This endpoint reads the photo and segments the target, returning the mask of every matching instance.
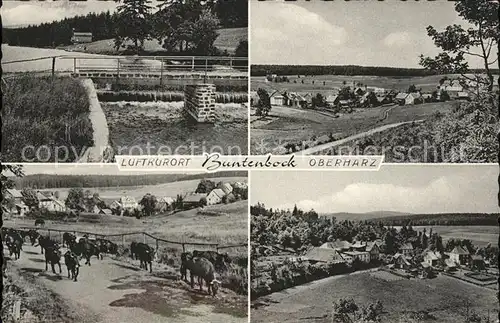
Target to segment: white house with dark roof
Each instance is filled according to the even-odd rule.
[[[207,202],[207,205],[213,205],[221,203],[223,198],[227,195],[222,189],[218,188],[214,189],[208,194],[206,198]]]
[[[120,199],[120,204],[121,204],[123,209],[137,209],[138,207],[138,203],[134,197],[130,196],[122,196]]]
[[[13,201],[11,207],[6,209],[9,209],[9,213],[15,214],[19,216],[24,216],[27,211],[28,213],[29,209],[29,208],[24,202],[22,192],[16,189],[6,189],[4,199]]]
[[[469,251],[464,248],[460,246],[456,246],[449,254],[449,259],[450,259],[454,262],[459,265],[465,265],[470,259],[470,255]]]
[[[423,100],[422,96],[420,92],[412,92],[407,95],[405,99],[405,105],[410,105],[419,104],[423,102]]]

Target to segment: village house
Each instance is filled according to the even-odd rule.
[[[183,205],[185,208],[200,207],[202,203],[202,199],[207,199],[207,194],[203,193],[193,193],[185,196],[184,196],[183,201]]]
[[[370,263],[371,259],[370,258],[370,253],[365,251],[346,251],[341,253],[344,258],[346,256],[354,261],[356,259],[364,263]]]
[[[223,183],[223,184],[219,186],[221,187],[217,187],[223,190],[224,194],[229,194],[233,192],[233,186],[229,183]]]
[[[295,108],[300,108],[304,109],[308,107],[308,103],[306,98],[303,96],[299,94],[295,93],[290,93],[289,99],[289,103],[288,105]]]
[[[370,255],[370,261],[378,261],[380,258],[380,249],[379,245],[375,242],[370,242],[366,245],[366,249],[365,249]]]
[[[394,99],[395,102],[400,105],[404,105],[406,101],[406,96],[407,98],[408,94],[409,93],[401,92],[397,94]]]
[[[471,265],[472,269],[479,270],[484,270],[486,269],[486,265],[484,259],[481,255],[472,255],[471,258]]]
[[[339,104],[341,108],[347,108],[352,104],[352,100],[350,99],[346,100],[339,100]]]
[[[257,106],[260,100],[260,98],[256,91],[250,91],[250,104],[253,108],[253,106]]]
[[[467,250],[460,246],[456,246],[449,254],[449,258],[454,262],[459,265],[463,265],[467,264],[470,260],[470,254]]]
[[[276,106],[281,106],[285,105],[285,97],[278,91],[274,91],[270,96],[270,104]]]
[[[127,209],[129,210],[138,208],[138,203],[134,197],[128,196],[124,196],[120,198],[120,203],[123,209]]]
[[[337,264],[341,263],[345,263],[346,261],[338,251],[328,248],[314,247],[308,251],[305,255],[300,258],[303,260],[308,261],[312,263],[333,263]]]
[[[95,207],[94,205],[93,213],[97,214],[106,215],[112,215],[113,213],[111,209],[107,208],[101,208],[96,205]]]
[[[368,92],[373,92],[377,95],[382,95],[386,93],[386,89],[384,88],[368,86],[364,89]]]
[[[45,193],[38,191],[37,193],[37,197],[39,204],[39,208],[42,209],[42,208],[48,210],[46,211],[55,212],[64,212],[68,209],[67,208],[64,202],[61,201],[53,196],[52,193],[47,192]]]
[[[390,104],[392,101],[390,96],[389,95],[381,94],[376,96],[377,100],[378,101],[380,105]]]
[[[221,203],[223,199],[226,195],[222,189],[218,188],[214,189],[208,194],[206,198],[207,202],[207,205],[213,205]]]
[[[327,242],[321,245],[320,248],[328,248],[336,250],[340,252],[350,250],[352,244],[347,241],[343,240],[336,240],[332,242]]]
[[[407,95],[405,99],[405,105],[410,105],[419,104],[423,103],[423,99],[421,94],[418,92],[412,92]]]
[[[458,92],[456,98],[458,100],[465,100],[469,101],[470,99],[469,93],[467,92],[461,91],[463,92]]]
[[[435,267],[438,265],[441,258],[441,256],[439,252],[429,251],[424,255],[424,264],[425,262],[428,266]]]
[[[400,249],[401,254],[402,254],[407,257],[409,257],[413,256],[414,249],[411,243],[405,243]]]
[[[408,270],[412,268],[411,258],[399,253],[396,253],[393,257],[393,262],[395,267],[401,269]]]
[[[337,95],[330,95],[326,97],[326,104],[328,107],[332,107],[336,106],[339,102],[339,96]]]
[[[432,94],[428,93],[424,93],[423,95],[422,93],[422,99],[424,103],[428,103],[432,102],[433,98],[432,99]]]
[[[90,32],[77,32],[73,30],[73,34],[71,38],[71,42],[74,44],[88,43],[92,42],[92,33]]]
[[[158,200],[157,205],[156,207],[159,212],[165,212],[171,210],[175,201],[175,198],[171,197],[163,197]]]
[[[123,207],[121,203],[119,201],[115,200],[109,205],[110,210],[111,209],[122,209]]]
[[[235,182],[231,185],[235,188],[238,189],[247,189],[248,187],[247,183],[243,182]]]
[[[445,80],[445,82],[440,86],[438,86],[438,89],[442,90],[447,92],[451,99],[457,99],[458,97],[458,93],[463,92],[464,90],[463,86],[461,85],[459,80]]]
[[[8,212],[19,216],[23,216],[29,211],[29,207],[25,204],[23,195],[22,195],[21,191],[20,191],[16,189],[6,189],[4,199],[12,201],[12,205],[9,205]]]

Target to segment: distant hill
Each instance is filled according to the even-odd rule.
[[[78,187],[110,187],[154,185],[166,183],[199,179],[221,177],[246,177],[248,172],[242,171],[229,171],[231,172],[205,173],[191,175],[183,174],[158,174],[136,175],[64,175],[38,174],[28,175],[21,178],[14,178],[16,188],[21,189],[24,187],[29,187],[39,189],[65,188]]]
[[[439,213],[437,214],[412,214],[381,217],[373,217],[369,220],[376,222],[381,222],[386,225],[399,226],[407,225],[411,224],[412,226],[429,225],[483,225],[490,226],[488,225],[497,226],[497,224],[499,213]]]
[[[321,214],[319,215],[330,217],[335,217],[339,221],[347,220],[356,221],[360,221],[371,220],[379,218],[395,217],[400,216],[406,216],[410,213],[406,213],[394,211],[371,211],[373,212],[361,213],[351,213],[347,212],[327,213]]]

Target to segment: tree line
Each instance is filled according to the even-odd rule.
[[[380,222],[388,226],[403,226],[407,225],[420,226],[447,225],[455,225],[459,226],[466,225],[487,225],[485,226],[497,225],[498,213],[451,213],[443,214],[439,214],[419,214],[379,218],[372,221],[376,223]]]
[[[432,70],[425,68],[402,68],[392,67],[370,66],[348,65],[251,65],[251,76],[261,76],[268,77],[269,74],[306,76],[329,75],[343,75],[347,76],[366,75],[396,77],[405,77],[426,76],[442,74],[439,70]],[[484,70],[478,69],[470,69],[470,72],[481,72]],[[491,70],[495,73],[498,73],[498,70]]]
[[[218,35],[217,29],[224,28],[247,27],[248,16],[246,0],[210,0],[206,1],[190,0],[164,0],[156,7],[152,6],[150,0],[120,0],[116,12],[92,13],[82,16],[78,16],[57,21],[19,28],[3,29],[3,43],[15,46],[51,47],[70,45],[73,31],[92,32],[93,41],[113,38],[116,51],[123,48],[137,54],[141,53],[144,49],[144,40],[157,40],[167,52],[210,55],[223,54],[213,45]]]
[[[151,185],[180,181],[219,177],[247,177],[246,171],[231,171],[227,172],[204,174],[194,174],[190,175],[184,174],[157,174],[135,175],[61,175],[39,174],[27,175],[23,177],[10,178],[13,182],[14,187],[20,189],[27,187],[38,189],[66,188],[79,187],[111,187],[128,186]]]

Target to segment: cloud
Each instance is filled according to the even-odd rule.
[[[408,46],[412,44],[413,40],[413,36],[411,33],[407,32],[395,32],[388,34],[383,40],[383,44],[388,47],[394,47],[399,48]]]
[[[416,213],[441,212],[462,212],[474,209],[478,212],[488,212],[489,207],[474,199],[474,194],[483,194],[472,187],[456,185],[464,180],[457,177],[441,177],[421,187],[413,187],[394,184],[380,184],[358,183],[349,184],[340,191],[329,195],[322,196],[314,200],[309,199],[301,200],[296,203],[299,208],[306,210],[313,209],[320,213],[328,213],[343,212],[360,213],[383,210]],[[282,205],[279,209],[291,209],[294,205]]]
[[[251,31],[252,55],[257,61],[266,60],[270,57],[277,57],[281,60],[287,57],[322,57],[326,55],[334,55],[335,51],[348,40],[348,34],[345,28],[333,24],[319,15],[299,6],[288,3],[275,2],[266,6],[255,5],[251,7],[252,12]]]

